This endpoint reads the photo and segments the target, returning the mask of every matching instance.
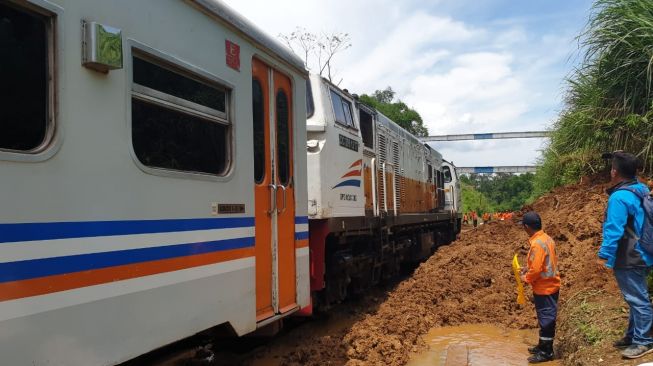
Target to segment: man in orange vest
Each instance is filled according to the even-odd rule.
[[[529,352],[533,354],[528,360],[531,364],[550,361],[554,358],[553,345],[557,314],[557,307],[560,284],[560,278],[557,267],[557,259],[554,241],[543,230],[540,216],[536,212],[532,211],[526,213],[520,222],[529,237],[530,249],[527,256],[527,265],[523,270],[521,278],[523,282],[532,285],[535,306],[540,329],[539,334],[539,342],[537,346],[529,348]]]

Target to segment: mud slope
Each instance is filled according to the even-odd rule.
[[[347,365],[402,365],[408,362],[409,353],[424,350],[425,344],[420,337],[433,327],[471,323],[492,323],[514,328],[526,328],[537,327],[532,304],[521,307],[515,303],[514,281],[510,265],[513,254],[518,252],[522,263],[527,249],[527,237],[518,225],[511,222],[495,222],[464,233],[461,239],[449,246],[440,248],[436,254],[418,268],[412,277],[404,281],[387,294],[385,301],[360,317],[351,327],[329,337],[307,337],[301,346],[283,357],[283,365],[299,365],[337,364],[347,359]],[[557,241],[561,275],[563,279],[558,337],[559,351],[566,364],[587,365],[607,361],[603,364],[623,364],[618,355],[609,346],[610,341],[619,335],[627,320],[625,308],[611,274],[595,265],[595,254],[599,245],[603,212],[607,198],[604,193],[607,184],[589,182],[560,188],[536,201],[529,209],[536,209],[542,216],[546,231]]]
[[[514,253],[520,253],[522,262],[526,249],[526,236],[516,224],[507,222],[489,224],[465,234],[456,244],[442,249],[416,271],[412,279],[404,282],[392,293],[376,313],[355,324],[343,339],[348,348],[349,365],[370,364],[403,365],[407,360],[410,352],[423,348],[420,336],[431,327],[466,323],[495,323],[514,328],[536,327],[534,312],[531,303],[522,308],[515,304],[513,279],[510,272],[510,259]],[[610,346],[611,341],[620,335],[627,321],[627,310],[610,272],[596,266],[596,252],[600,243],[603,213],[607,199],[604,191],[608,184],[592,183],[589,179],[584,183],[560,188],[538,200],[525,210],[534,209],[541,214],[546,230],[557,242],[560,268],[563,284],[557,342],[559,352],[565,364],[590,365],[604,362],[611,365],[636,363],[623,361]]]

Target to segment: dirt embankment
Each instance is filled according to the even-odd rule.
[[[527,328],[536,327],[535,313],[531,303],[521,308],[515,301],[514,280],[510,265],[513,254],[519,253],[522,263],[527,250],[527,236],[519,226],[511,222],[494,222],[465,233],[455,244],[440,248],[436,254],[418,268],[412,277],[404,281],[388,293],[383,302],[372,307],[369,312],[358,315],[355,323],[335,334],[308,336],[299,347],[283,357],[283,365],[316,365],[345,363],[349,365],[402,365],[407,362],[411,353],[426,349],[421,336],[433,327],[477,323],[493,323],[512,328]],[[603,213],[607,197],[604,192],[606,184],[588,182],[561,188],[539,199],[530,207],[541,214],[545,229],[556,241],[563,284],[557,339],[558,350],[566,365],[633,364],[621,360],[618,353],[611,348],[610,342],[621,335],[627,321],[627,310],[610,272],[601,269],[596,263],[596,252],[600,244]]]

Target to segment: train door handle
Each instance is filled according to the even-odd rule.
[[[286,199],[287,193],[287,187],[286,187],[283,185],[279,185],[278,188],[281,188],[283,192],[283,207],[281,210],[277,210],[277,213],[280,214],[286,211],[287,201],[287,197]]]
[[[269,184],[268,187],[271,188],[271,197],[270,208],[267,212],[268,215],[272,215],[276,210],[276,200],[277,186],[274,184]]]

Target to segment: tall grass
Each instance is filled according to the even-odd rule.
[[[589,20],[584,30],[578,37],[582,63],[568,76],[564,110],[552,127],[550,142],[544,152],[535,183],[537,195],[557,185],[564,184],[577,180],[581,175],[594,172],[603,168],[605,163],[599,160],[600,152],[622,150],[634,153],[642,160],[644,171],[649,174],[653,173],[653,0],[596,0],[592,8]]]

